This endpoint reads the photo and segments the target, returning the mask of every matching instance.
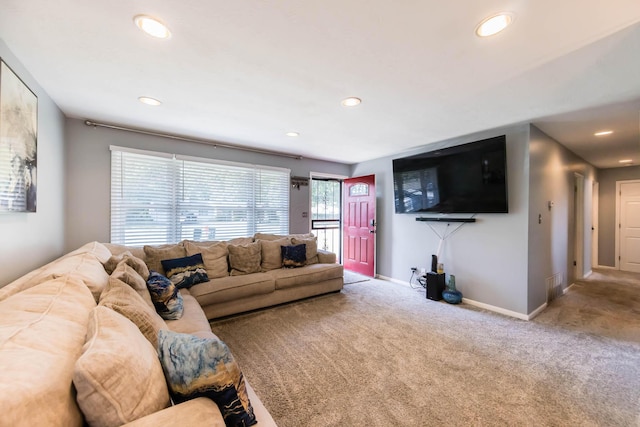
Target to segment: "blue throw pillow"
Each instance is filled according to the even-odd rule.
[[[209,281],[201,254],[199,253],[191,256],[180,258],[164,260],[160,261],[166,273],[166,276],[179,288],[189,288],[196,284]]]
[[[173,399],[176,403],[199,397],[207,397],[213,400],[218,406],[222,414],[227,427],[243,427],[253,425],[257,423],[247,392],[243,375],[226,344],[216,337],[208,338],[199,338],[193,335],[178,333],[167,330],[160,330],[158,338],[158,353]]]
[[[283,262],[283,266],[288,268],[301,267],[306,264],[306,244],[297,244],[299,245],[281,246],[281,251]]]
[[[181,318],[183,313],[183,299],[178,289],[169,279],[157,272],[151,270],[147,282],[147,287],[151,296],[152,301],[156,310],[161,317],[166,320],[176,320]]]

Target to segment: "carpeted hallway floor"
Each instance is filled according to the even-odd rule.
[[[342,292],[310,299],[212,323],[212,330],[229,345],[245,374],[280,427],[295,426],[357,426],[524,425],[528,426],[593,425],[640,426],[640,275],[618,275],[602,270],[576,284],[532,322],[521,321],[464,305],[455,306],[425,299],[424,291],[376,279],[347,285]]]

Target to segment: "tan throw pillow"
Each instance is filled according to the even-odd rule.
[[[305,244],[306,246],[306,260],[307,258],[306,265],[315,264],[319,262],[318,258],[317,243],[317,239],[315,236],[311,238],[292,238],[292,245]]]
[[[157,313],[154,309],[150,308],[140,295],[124,282],[118,279],[110,278],[107,286],[101,296],[99,305],[107,307],[119,313],[127,318],[137,325],[140,331],[147,338],[154,348],[157,348],[158,336],[159,329],[167,329],[166,323]]]
[[[189,241],[185,241],[184,243],[187,254],[188,257],[200,253],[204,263],[208,278],[211,279],[229,276],[227,259],[228,255],[227,242],[222,242],[216,243],[206,246],[195,244]]]
[[[110,276],[116,268],[123,260],[126,264],[135,269],[135,270],[145,281],[149,275],[149,270],[145,262],[141,259],[135,256],[129,251],[122,252],[123,253],[110,257],[108,261],[104,265],[105,269]]]
[[[165,276],[165,272],[162,266],[161,261],[163,260],[181,258],[186,256],[186,252],[182,243],[177,244],[172,244],[157,246],[144,246],[144,250],[146,257],[146,263],[149,269],[158,272]]]
[[[146,280],[132,267],[128,263],[126,259],[123,259],[116,267],[112,273],[110,278],[119,279],[126,283],[139,294],[150,307],[155,309],[147,286]],[[146,264],[144,268],[146,269]]]
[[[291,245],[291,239],[287,238],[283,238],[276,240],[260,240],[261,248],[261,267],[262,271],[268,271],[281,268],[282,266],[282,252],[281,247]]]
[[[90,314],[86,341],[83,348],[83,353],[75,363],[73,382],[77,391],[76,399],[89,425],[101,427],[119,426],[168,407],[170,402],[168,390],[162,368],[156,351],[132,322],[121,315],[105,307],[98,306]]]
[[[231,269],[231,276],[235,276],[261,272],[261,242],[255,242],[247,245],[228,245],[229,255],[229,261]]]
[[[254,243],[254,238],[252,237],[241,237],[239,238],[235,238],[228,241],[227,240],[227,244],[232,245],[246,245],[252,243]]]

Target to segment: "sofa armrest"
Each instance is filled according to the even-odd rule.
[[[318,249],[318,262],[324,264],[335,264],[337,261],[337,256],[335,253]]]
[[[215,403],[211,400],[204,397],[193,399],[151,414],[129,423],[125,424],[126,427],[150,427],[178,425],[195,426],[225,427],[225,423],[221,413]]]

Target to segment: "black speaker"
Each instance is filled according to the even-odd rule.
[[[440,273],[428,272],[426,275],[426,298],[433,300],[438,301],[442,299],[442,293],[445,288],[445,273]]]

